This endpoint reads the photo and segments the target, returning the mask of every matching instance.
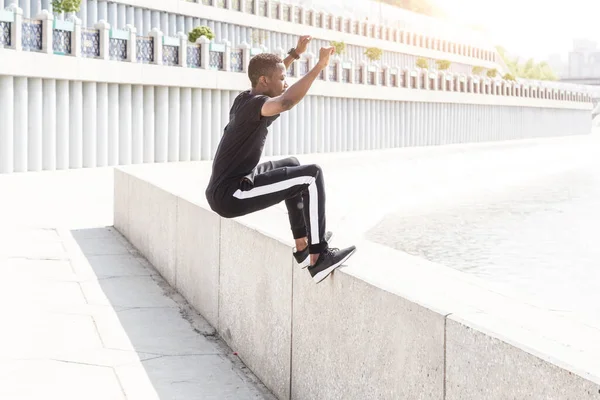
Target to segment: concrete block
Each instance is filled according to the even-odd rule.
[[[149,262],[156,268],[161,275],[171,286],[176,287],[176,258],[177,198],[176,196],[157,187],[149,184],[146,191],[147,195],[141,202],[147,202],[148,213],[142,221],[148,236],[147,249],[144,253]]]
[[[292,298],[292,263],[293,259],[291,247],[267,236],[232,219],[221,219],[221,244],[219,321],[218,332],[234,351],[238,352],[241,359],[274,394],[279,400],[289,399],[290,377],[291,324]]]
[[[177,214],[177,262],[176,271],[178,292],[215,328],[218,324],[219,285],[220,233],[220,216],[198,205],[182,199],[178,199]]]
[[[150,207],[153,200],[149,198],[150,184],[130,174],[129,179],[129,184],[128,213],[128,224],[127,233],[121,232],[134,247],[147,258],[148,252],[148,232],[147,227],[150,222]]]
[[[125,236],[129,236],[129,198],[130,196],[129,183],[130,175],[116,168],[114,170],[114,227]]]
[[[292,366],[292,399],[416,399],[443,400],[444,362],[444,316],[391,293],[378,288],[339,270],[326,280],[316,285],[306,270],[296,268],[294,274]]]
[[[501,400],[508,399],[535,400],[540,399],[553,400],[576,399],[580,400],[599,399],[600,385],[550,363],[498,339],[473,329],[449,317],[447,321],[446,336],[447,365],[446,370],[446,400],[471,399]]]

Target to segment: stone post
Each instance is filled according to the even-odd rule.
[[[110,41],[109,36],[110,26],[105,20],[101,20],[95,24],[94,28],[99,30],[99,45],[100,59],[105,60],[109,60],[109,45]]]
[[[71,33],[71,55],[75,57],[81,57],[81,48],[82,26],[82,19],[77,18],[74,14],[67,19],[73,23],[73,30]]]
[[[12,3],[9,7],[5,8],[7,12],[12,12],[11,33],[11,43],[10,48],[18,51],[22,50],[22,28],[23,10],[18,7],[16,3]],[[4,11],[0,9],[0,15]]]
[[[187,65],[187,49],[188,37],[185,33],[181,32],[178,32],[177,35],[179,39],[179,63],[178,65],[182,67],[186,67]]]
[[[162,65],[163,59],[163,50],[162,46],[163,40],[163,33],[159,29],[155,27],[149,33],[149,37],[153,38],[153,44],[154,51],[153,60],[153,64]]]
[[[137,63],[137,31],[135,27],[131,24],[127,24],[125,30],[129,32],[128,38],[127,49],[127,61],[133,63]],[[154,42],[154,48],[156,49],[158,43]],[[162,51],[162,43],[158,44],[160,45]]]
[[[201,60],[201,68],[204,69],[209,69],[210,65],[210,45],[211,41],[206,36],[202,36],[196,40],[196,44],[200,44]]]
[[[47,10],[43,10],[35,19],[42,21],[42,53],[51,54],[53,53],[53,21],[54,19],[52,14]]]

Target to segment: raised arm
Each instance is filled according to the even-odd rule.
[[[312,38],[310,35],[300,36],[297,45],[293,50],[298,57],[305,52]],[[286,70],[287,70],[296,59],[293,55],[289,55],[283,60]]]
[[[335,51],[335,47],[324,47],[320,49],[319,62],[305,75],[290,87],[281,95],[267,100],[262,107],[261,111],[261,115],[266,117],[276,115],[289,110],[301,101],[308,91],[314,81],[319,75],[321,71],[328,66],[330,57]]]

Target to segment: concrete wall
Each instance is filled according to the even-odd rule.
[[[0,172],[18,172],[159,162],[211,159],[228,118],[229,108],[237,94],[248,87],[245,73],[91,59],[0,49],[0,58],[10,59],[11,63],[0,63],[0,139],[2,151]],[[463,81],[457,76],[436,75],[439,80],[451,83],[448,90],[420,88],[420,79],[426,79],[428,75],[405,72],[406,78],[403,85],[399,76],[394,87],[390,81],[365,88],[364,84],[323,81],[316,81],[306,98],[299,105],[276,121],[265,147],[265,155],[295,154],[443,144],[590,133],[590,105],[585,93],[559,91],[546,88],[522,87],[489,81]]]
[[[564,322],[557,320],[549,323],[548,316],[531,306],[516,302],[458,276],[456,271],[436,267],[378,245],[362,243],[353,261],[362,267],[354,270],[339,270],[325,282],[315,285],[293,261],[291,243],[279,238],[289,234],[271,226],[269,221],[286,217],[274,208],[243,219],[227,220],[214,215],[197,193],[210,165],[195,166],[153,165],[115,169],[115,225],[180,293],[205,317],[252,371],[281,399],[420,399],[435,400],[476,398],[495,399],[596,399],[600,389],[599,369],[589,364],[588,374],[578,367],[579,348],[562,347],[552,336]],[[596,359],[594,351],[587,353],[589,360]],[[528,324],[536,326],[533,330],[524,329]]]

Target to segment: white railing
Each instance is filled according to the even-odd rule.
[[[249,61],[254,54],[267,51],[266,47],[252,48],[247,42],[236,48],[232,48],[231,43],[225,40],[220,43],[213,42],[202,36],[194,43],[188,43],[186,34],[180,33],[175,37],[165,37],[161,31],[154,29],[146,36],[138,36],[134,27],[128,25],[125,30],[113,29],[104,20],[97,23],[93,29],[82,29],[80,20],[74,16],[66,20],[54,20],[52,14],[45,10],[36,17],[42,24],[41,32],[33,33],[24,22],[21,8],[13,6],[4,14],[4,20],[10,24],[11,42],[4,47],[23,51],[23,43],[37,43],[38,47],[32,46],[26,50],[78,57],[86,57],[135,63],[145,63],[227,71],[246,72]],[[475,75],[457,74],[440,71],[431,72],[425,69],[401,68],[374,62],[347,60],[336,56],[329,67],[328,71],[319,78],[324,81],[429,90],[453,91],[457,92],[583,102],[591,102],[591,95],[578,86],[570,86],[559,83],[520,80],[512,81]],[[293,78],[299,78],[316,63],[315,55],[309,52],[287,72]],[[285,57],[284,50],[280,48],[273,51]]]

